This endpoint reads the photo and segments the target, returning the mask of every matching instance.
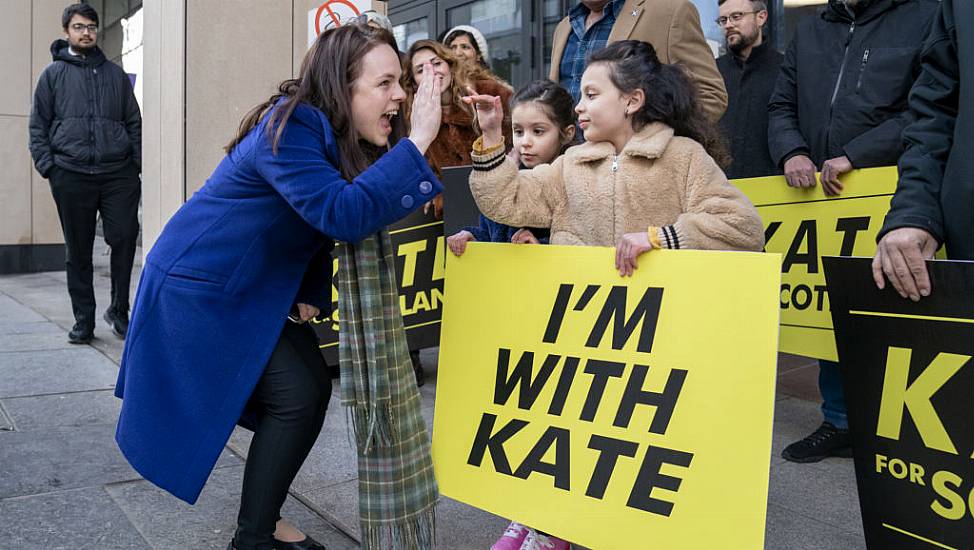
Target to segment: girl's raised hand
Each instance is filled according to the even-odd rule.
[[[623,234],[617,247],[615,261],[615,266],[619,271],[621,277],[631,276],[637,267],[637,257],[643,253],[654,248],[649,239],[648,233],[644,231],[641,232]]]
[[[504,115],[500,96],[477,94],[475,90],[468,88],[470,95],[462,97],[462,101],[473,106],[477,114],[478,123],[483,133],[483,147],[489,148],[503,143],[502,123]]]
[[[410,123],[410,132],[409,139],[414,142],[419,151],[424,154],[437,135],[441,126],[442,109],[440,100],[442,93],[442,80],[434,73],[431,63],[426,63],[423,69],[421,81],[413,99]]]

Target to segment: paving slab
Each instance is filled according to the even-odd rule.
[[[80,489],[0,500],[0,546],[6,549],[27,550],[76,550],[81,549],[148,550],[152,548],[128,520],[103,487],[91,487]]]
[[[109,389],[114,387],[118,372],[118,366],[104,355],[88,346],[75,346],[70,349],[50,350],[26,352],[0,352],[0,398],[18,397],[71,392]]]
[[[46,319],[28,307],[15,300],[9,296],[4,295],[0,295],[0,318],[6,321],[15,320],[18,322],[37,322],[46,321]]]
[[[64,331],[59,330],[58,332],[35,333],[5,334],[0,334],[0,349],[4,352],[14,352],[41,351],[61,349],[70,349],[78,347],[68,342],[67,335]]]
[[[831,463],[828,468],[808,468],[806,464],[783,462],[775,465],[771,472],[769,492],[769,503],[786,509],[796,514],[803,514],[843,531],[861,536],[863,532],[854,466],[851,459]]]
[[[143,480],[110,485],[106,489],[128,519],[155,549],[208,550],[225,548],[235,530],[244,467],[234,467],[214,471],[195,506],[190,506]],[[358,547],[357,543],[337,530],[294,498],[289,497],[282,510],[282,516],[297,525],[330,550],[350,550]]]
[[[109,483],[139,479],[140,475],[131,468],[114,441],[115,426],[108,424],[74,427],[65,427],[25,432],[0,432],[0,498],[5,498],[85,487],[97,486]],[[240,465],[243,461],[231,453],[225,451],[218,460],[216,467],[221,468]]]
[[[139,478],[138,474],[129,466],[114,443],[114,427],[105,425],[55,429],[29,432],[0,432],[0,498],[5,498],[84,487],[96,486],[106,483]]]
[[[19,431],[26,431],[62,427],[74,427],[94,425],[116,425],[122,401],[114,396],[113,390],[95,391],[3,399],[0,403],[6,410]]]
[[[66,341],[67,332],[59,326],[49,321],[35,321],[23,322],[7,319],[9,318],[0,318],[0,335],[17,335],[40,334],[61,334]]]
[[[800,513],[773,504],[768,507],[768,520],[766,526],[766,533],[765,550],[794,550],[798,549],[819,550],[866,550],[866,545],[862,535],[852,534],[823,523],[807,515]],[[892,549],[875,549],[879,550],[894,550]]]

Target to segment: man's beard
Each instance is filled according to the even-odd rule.
[[[742,33],[738,33],[738,40],[732,44],[728,39],[727,43],[728,49],[735,54],[739,54],[753,45],[757,41],[759,34],[756,32],[749,35]]]
[[[71,47],[75,52],[88,54],[87,53],[91,52],[96,46],[97,42],[93,40],[86,45],[81,43],[73,44],[69,43]]]

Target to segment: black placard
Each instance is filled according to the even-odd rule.
[[[443,265],[445,261],[443,247],[443,223],[434,218],[432,212],[426,214],[420,209],[388,228],[396,251],[396,273],[408,342],[411,350],[422,349],[439,345],[440,322],[443,303]],[[318,336],[322,353],[329,365],[338,365],[338,333],[340,322],[338,317],[337,289],[333,287],[333,317],[312,324]],[[337,285],[337,275],[339,251],[336,246],[333,263],[333,284]],[[438,261],[441,269],[435,269]]]
[[[971,413],[974,380],[974,262],[928,261],[933,293],[917,303],[901,298],[888,284],[886,290],[878,290],[871,277],[871,258],[823,258],[829,291],[836,342],[842,370],[854,450],[856,474],[866,543],[869,549],[974,549],[974,424]]]

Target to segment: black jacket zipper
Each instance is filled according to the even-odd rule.
[[[845,48],[840,69],[830,102],[830,111],[836,100],[843,77],[848,56],[852,41],[852,39],[856,25],[856,21],[853,21],[850,26]]]
[[[867,48],[864,52],[862,59],[858,78],[856,87],[856,91],[857,95],[860,92],[864,73],[866,66],[870,53],[870,49]]]

